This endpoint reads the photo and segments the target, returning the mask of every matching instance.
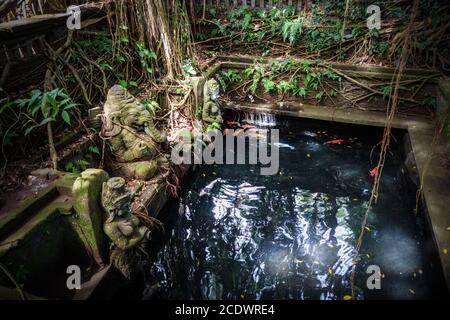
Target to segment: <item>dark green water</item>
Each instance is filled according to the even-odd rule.
[[[205,165],[197,168],[190,180],[183,188],[180,199],[169,204],[160,215],[167,225],[166,238],[151,272],[160,286],[160,297],[174,299],[340,299],[351,294],[349,281],[355,249],[355,239],[359,235],[362,219],[368,204],[373,179],[369,173],[379,159],[376,151],[371,162],[370,153],[374,145],[380,141],[382,132],[378,129],[283,118],[277,118],[276,128],[280,129],[280,170],[277,176],[260,176],[259,165]],[[369,229],[366,233],[357,270],[357,299],[415,299],[445,297],[445,289],[436,251],[421,213],[415,216],[415,192],[403,166],[402,142],[404,133],[397,132],[383,174],[378,204],[371,209],[369,217]],[[369,265],[378,265],[382,271],[381,290],[369,290],[366,286],[366,270]],[[324,144],[332,139],[344,139],[342,144]]]

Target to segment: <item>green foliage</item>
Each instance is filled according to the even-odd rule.
[[[103,30],[98,33],[97,33],[93,39],[83,40],[79,40],[78,43],[83,49],[88,51],[92,50],[96,50],[100,53],[111,53],[113,50],[112,40],[106,36],[106,30]]]
[[[157,56],[155,52],[146,48],[143,42],[138,41],[136,44],[137,51],[142,69],[151,75],[153,73],[153,69],[151,67],[152,60],[156,60]]]
[[[244,70],[243,74],[245,78],[250,83],[246,91],[254,95],[260,86],[266,93],[290,94],[306,98],[309,92],[314,93],[313,97],[319,101],[323,99],[327,91],[329,96],[334,96],[337,92],[328,86],[327,81],[340,81],[341,77],[327,68],[320,67],[310,60],[301,60],[299,61],[286,59],[282,60],[270,60],[267,65],[267,70],[265,65],[255,63]]]
[[[139,85],[137,81],[127,81],[122,79],[120,80],[119,81],[119,85],[126,89],[137,88]]]
[[[282,23],[281,32],[284,41],[289,40],[289,43],[292,45],[299,40],[299,39],[302,34],[303,30],[304,19],[301,15],[297,19],[293,20],[287,20]]]
[[[158,109],[160,109],[158,102],[148,99],[144,99],[142,103],[147,109],[149,111],[154,115]]]
[[[29,98],[19,99],[14,102],[20,108],[25,107],[26,111],[29,116],[29,120],[25,124],[25,130],[24,134],[27,135],[34,129],[45,125],[51,121],[55,121],[60,117],[66,123],[70,125],[71,123],[71,117],[70,110],[76,106],[62,89],[56,89],[47,92],[43,92],[38,89],[29,92]]]
[[[229,69],[225,70],[222,70],[214,76],[224,91],[228,89],[229,86],[240,81],[241,81],[241,77],[238,71],[234,69]]]
[[[80,148],[76,149],[74,153],[74,158],[72,161],[68,162],[64,165],[64,171],[78,174],[93,166],[94,161],[95,157],[100,156],[101,154],[99,148],[94,145],[88,148],[86,152],[82,152]]]
[[[209,124],[207,128],[207,131],[217,130],[221,130],[221,125],[219,123],[215,122],[214,122],[210,124]]]
[[[331,24],[335,24],[335,28],[323,27],[310,27],[306,28],[305,25],[318,24],[327,24],[327,22],[322,20],[323,16],[318,19],[318,15],[307,16],[305,13],[297,14],[295,7],[289,6],[282,8],[273,7],[270,11],[262,10],[252,10],[248,8],[240,8],[230,11],[228,15],[228,20],[213,20],[216,26],[209,35],[203,33],[199,35],[203,40],[208,37],[240,35],[239,39],[234,40],[233,44],[238,45],[258,41],[263,49],[267,44],[267,39],[277,38],[281,38],[281,41],[294,45],[300,43],[305,46],[308,52],[317,52],[340,42],[340,30],[342,23],[340,19],[331,20]],[[362,35],[367,30],[363,28],[356,28],[352,34],[356,36]]]

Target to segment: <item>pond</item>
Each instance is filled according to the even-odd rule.
[[[197,167],[183,187],[179,199],[167,205],[160,215],[166,224],[166,235],[156,256],[152,272],[160,287],[160,297],[171,299],[340,299],[351,294],[350,278],[356,243],[372,189],[373,178],[370,173],[378,161],[378,153],[374,147],[381,139],[383,130],[378,128],[281,117],[265,114],[247,114],[227,113],[228,120],[237,120],[261,127],[280,129],[280,169],[273,177],[260,175],[259,165],[205,165]],[[378,203],[370,210],[368,223],[357,269],[355,282],[357,299],[417,299],[443,297],[447,295],[437,251],[431,237],[423,210],[415,213],[415,188],[404,165],[404,143],[405,131],[395,131],[382,177]],[[371,265],[379,266],[382,275],[381,289],[369,290],[366,285],[367,269]]]

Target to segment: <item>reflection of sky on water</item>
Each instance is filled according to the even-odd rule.
[[[302,136],[299,123],[293,123],[287,133],[285,128],[280,127],[280,173],[275,176],[260,176],[258,165],[217,165],[201,167],[189,189],[182,197],[179,209],[181,216],[164,250],[159,255],[153,271],[169,298],[229,299],[340,299],[350,293],[349,277],[351,272],[356,240],[359,234],[362,218],[367,207],[371,182],[369,161],[371,148],[378,141],[375,132],[367,139],[367,130],[345,134],[328,128],[328,137]],[[391,157],[383,173],[386,183],[382,183],[379,203],[369,213],[369,227],[361,253],[357,277],[358,285],[365,285],[365,268],[371,264],[378,264],[389,282],[384,282],[384,290],[379,293],[370,292],[363,287],[358,290],[358,298],[402,298],[428,297],[439,292],[440,287],[433,287],[440,279],[434,272],[430,250],[413,214],[414,195],[405,188],[400,172],[401,159],[396,150],[397,154]],[[353,140],[359,133],[358,144],[326,145],[329,136]],[[411,295],[410,288],[415,288],[415,296]]]

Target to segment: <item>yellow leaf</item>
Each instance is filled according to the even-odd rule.
[[[333,270],[330,268],[328,268],[328,273],[331,275],[333,275]]]
[[[448,250],[449,249],[445,248],[441,251],[445,254],[448,254]]]
[[[352,300],[352,296],[350,295],[344,295],[343,300]]]
[[[416,293],[413,289],[409,289],[409,291],[411,294],[415,294]]]
[[[308,153],[307,156],[309,158],[312,156]]]
[[[449,228],[448,226],[446,230],[449,231],[450,231],[450,225]]]
[[[372,230],[367,226],[363,227],[369,232]]]

